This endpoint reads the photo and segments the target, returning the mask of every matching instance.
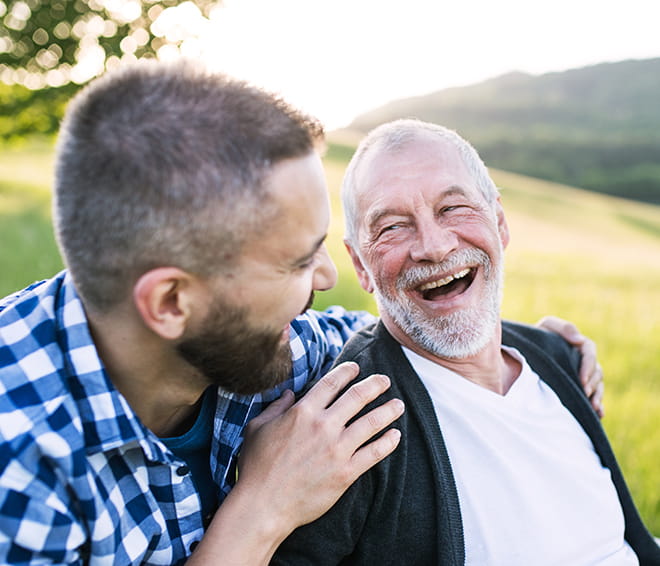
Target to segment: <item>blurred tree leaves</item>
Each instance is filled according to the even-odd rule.
[[[12,141],[36,134],[52,135],[57,131],[66,103],[80,86],[121,62],[156,56],[164,58],[178,54],[193,44],[221,0],[83,0],[0,0],[0,140]]]
[[[173,0],[0,0],[0,81],[9,84],[21,84],[32,89],[61,86],[70,82],[82,84],[122,60],[156,56],[163,49],[177,49],[204,25],[218,0],[198,0],[182,2]]]
[[[80,87],[74,83],[70,83],[61,87],[48,87],[37,90],[31,90],[21,85],[7,85],[0,83],[0,140],[15,142],[31,136],[40,135],[50,136],[57,132],[67,102]]]

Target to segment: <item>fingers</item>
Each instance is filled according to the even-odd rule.
[[[327,410],[328,416],[341,422],[346,423],[359,413],[363,408],[376,399],[390,387],[390,381],[388,377],[380,374],[373,374],[354,384],[337,399],[332,404]],[[381,413],[374,410],[369,414],[374,422],[376,418],[380,417]],[[386,423],[376,428],[380,430],[390,423]]]
[[[321,379],[296,405],[295,410],[316,412],[320,418],[318,422],[324,422],[325,426],[333,428],[338,431],[337,445],[350,459],[350,476],[353,480],[391,453],[399,443],[400,433],[396,430],[390,430],[372,442],[368,441],[389,426],[401,416],[406,408],[400,399],[392,399],[371,410],[347,426],[368,404],[375,400],[390,387],[389,377],[379,374],[373,374],[352,385],[337,398],[338,393],[345,388],[359,373],[359,366],[351,361],[338,366]]]
[[[603,372],[597,357],[597,348],[595,342],[581,334],[574,324],[554,316],[547,316],[538,321],[537,326],[560,335],[568,342],[579,350],[581,355],[579,378],[585,392],[597,414],[602,418],[604,414],[603,398],[604,392]]]
[[[323,377],[304,395],[303,400],[306,404],[318,410],[328,407],[336,397],[352,380],[356,378],[359,372],[359,366],[353,362],[346,362],[339,365]]]
[[[387,456],[398,446],[401,435],[398,429],[390,429],[378,438],[369,442],[369,440],[389,426],[401,416],[406,408],[400,399],[392,399],[372,409],[346,427],[342,433],[340,441],[344,446],[347,453],[353,455],[350,459],[350,472],[351,482]],[[374,374],[354,384],[326,410],[331,419],[344,423],[348,422],[366,406],[390,387],[390,379],[383,375]]]
[[[537,322],[537,326],[554,333],[558,334],[568,342],[574,346],[579,347],[584,342],[585,338],[579,331],[577,327],[572,323],[555,316],[546,316]]]
[[[349,425],[343,433],[344,440],[355,452],[354,463],[360,470],[358,475],[388,455],[398,444],[400,436],[399,432],[393,429],[382,435],[388,438],[381,443],[382,436],[364,447],[366,442],[378,433],[388,427],[402,415],[405,409],[404,403],[398,399],[393,399],[371,410]],[[362,464],[357,464],[358,460]]]
[[[359,449],[354,455],[352,459],[352,470],[354,479],[356,479],[365,472],[393,452],[400,442],[401,436],[401,432],[397,429],[392,428],[384,433],[382,436]]]
[[[598,362],[596,344],[591,340],[585,337],[583,342],[579,347],[581,354],[581,359],[579,373],[579,377],[584,389],[585,393],[590,400],[592,406],[601,419],[604,415],[603,397],[604,393],[604,378],[602,368]]]
[[[585,391],[589,396],[593,391],[593,389],[587,391],[586,386],[591,380],[592,375],[597,374],[599,369],[596,352],[596,345],[594,341],[581,334],[575,325],[569,322],[554,316],[546,316],[537,323],[537,326],[560,335],[561,337],[579,350],[581,355],[581,361],[579,374],[581,383],[585,386]],[[598,382],[597,378],[593,383],[594,387]],[[600,379],[602,379],[602,372],[600,372]]]
[[[601,419],[604,415],[603,397],[604,395],[604,380],[602,368],[598,361],[596,351],[596,345],[592,340],[585,338],[584,342],[580,348],[582,356],[579,374],[580,380],[583,385],[585,393],[590,400],[592,406]]]
[[[590,401],[593,408],[600,418],[604,417],[605,412],[603,400],[604,394],[604,383],[601,376],[601,381],[597,384],[593,393],[590,397]]]
[[[354,384],[338,398],[339,393],[353,380],[359,375],[359,366],[353,362],[345,362],[335,368],[318,381],[297,404],[304,405],[310,410],[317,411],[324,409],[329,409],[328,416],[346,423],[368,404],[384,392],[390,387],[390,381],[388,377],[378,374],[372,375]]]
[[[602,371],[598,362],[597,357],[596,344],[592,340],[585,338],[584,342],[579,348],[581,356],[580,369],[579,373],[581,382],[585,388],[586,395],[590,396],[594,388],[602,378]]]

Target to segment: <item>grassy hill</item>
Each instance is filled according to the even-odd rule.
[[[536,76],[520,73],[511,73],[469,86],[447,89],[422,96],[394,101],[356,118],[349,128],[364,132],[383,122],[402,117],[414,117],[442,124],[457,130],[473,143],[490,166],[633,199],[660,204],[660,106],[657,102],[660,89],[660,58],[609,63]]]
[[[52,181],[52,143],[42,142],[23,146],[11,147],[3,146],[0,153],[0,297],[33,281],[46,277],[62,268],[62,264],[56,247],[51,224],[50,188]]]
[[[532,323],[545,314],[555,314],[572,320],[599,344],[599,357],[606,375],[606,415],[603,421],[645,521],[653,532],[660,535],[660,474],[657,465],[660,448],[660,246],[660,207],[618,199],[493,169],[492,174],[500,188],[512,235],[507,254],[504,312],[505,317]],[[52,163],[51,148],[46,146],[0,151],[0,297],[36,279],[48,277],[61,266],[50,230],[49,189]],[[349,145],[332,145],[325,160],[334,213],[328,245],[340,271],[340,282],[334,290],[319,294],[316,307],[339,303],[349,308],[375,310],[371,296],[361,291],[342,243],[343,226],[338,190],[350,151]]]

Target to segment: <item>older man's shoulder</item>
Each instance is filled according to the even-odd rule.
[[[557,334],[538,327],[511,321],[502,321],[502,341],[503,345],[514,347],[520,351],[526,356],[549,358],[560,365],[570,373],[577,373],[580,360],[580,354],[578,350]]]
[[[365,352],[369,352],[374,349],[378,349],[394,340],[385,329],[382,323],[378,321],[361,329],[352,336],[345,344],[340,357],[344,358],[344,362],[352,358],[347,356],[357,356]]]
[[[502,344],[515,346],[515,342],[531,342],[542,348],[570,348],[570,345],[560,336],[555,333],[547,331],[539,327],[514,321],[504,320],[502,323]]]

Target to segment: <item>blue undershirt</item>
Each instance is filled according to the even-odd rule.
[[[216,387],[210,387],[204,392],[200,410],[196,420],[193,425],[185,434],[175,437],[162,438],[163,443],[179,458],[185,461],[191,471],[193,480],[200,497],[204,522],[206,526],[218,507],[218,487],[213,480],[210,465],[210,455],[216,392]]]

